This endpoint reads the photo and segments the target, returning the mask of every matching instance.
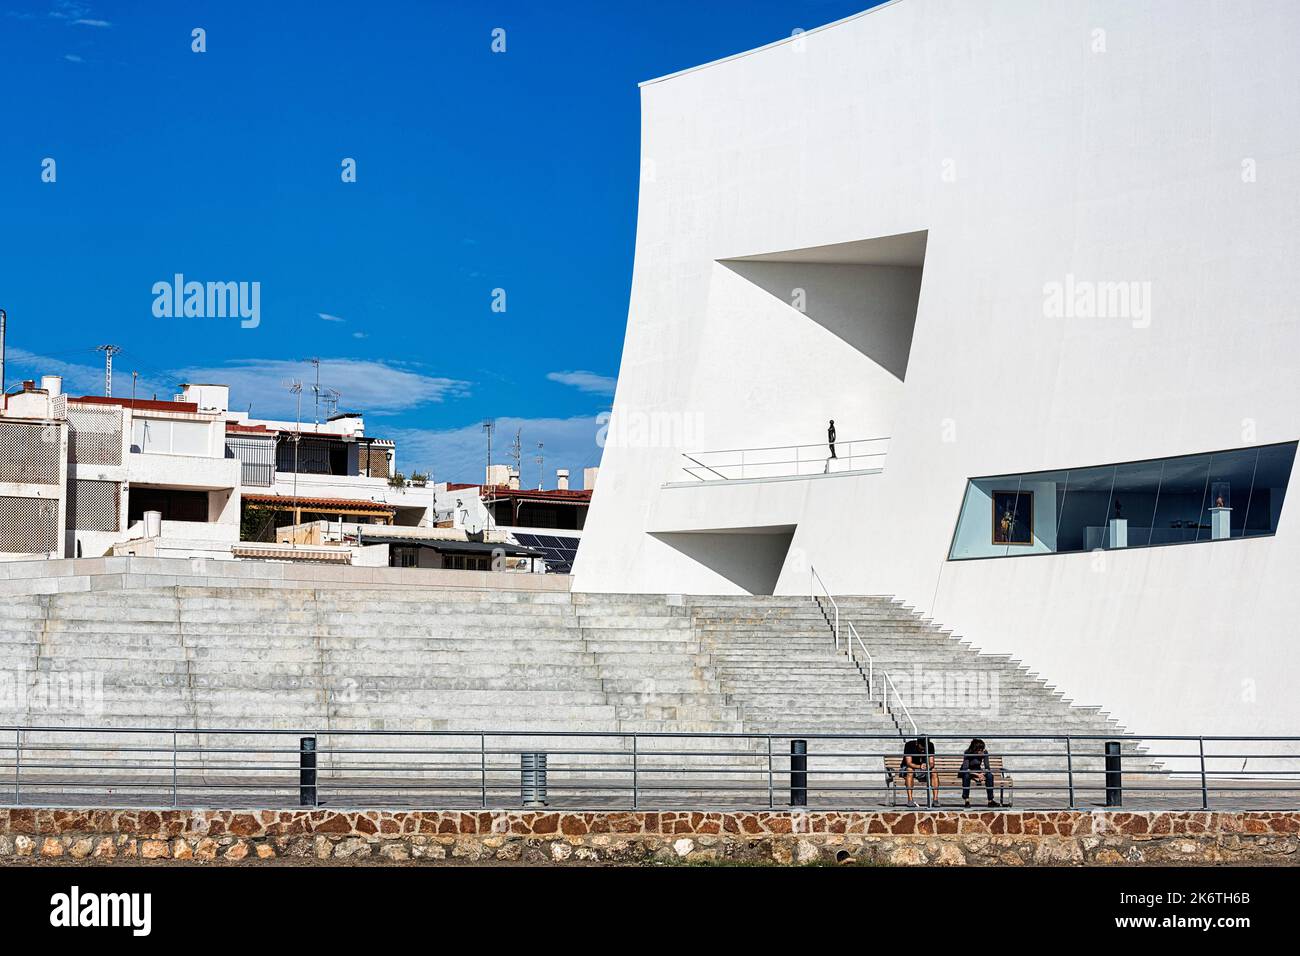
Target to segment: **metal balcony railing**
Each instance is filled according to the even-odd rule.
[[[241,465],[241,483],[246,486],[270,487],[274,482],[274,471],[272,465],[243,461]]]
[[[0,804],[13,806],[182,807],[296,806],[507,809],[537,805],[539,779],[522,775],[527,767],[545,766],[545,804],[572,809],[736,809],[798,806],[813,809],[875,810],[890,806],[899,795],[902,742],[895,734],[533,732],[497,730],[439,732],[59,727],[0,727]],[[982,735],[1008,781],[1004,801],[1024,810],[1069,808],[1291,810],[1300,806],[1300,737],[1019,735],[991,732]],[[936,799],[945,807],[959,806],[960,783],[948,772],[933,795],[919,782],[915,794],[922,806]],[[960,758],[972,735],[924,734],[939,758]],[[984,780],[969,781],[982,809]]]
[[[812,477],[878,469],[882,467],[888,450],[889,437],[830,442],[825,441],[811,444],[692,452],[683,454],[681,469],[690,478],[701,482],[735,480],[748,480],[803,476]]]

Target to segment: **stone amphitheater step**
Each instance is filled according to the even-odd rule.
[[[838,598],[841,623],[852,622],[871,652],[875,668],[908,678],[951,677],[986,679],[986,691],[996,691],[997,710],[990,712],[965,698],[956,706],[930,706],[914,699],[908,710],[920,729],[929,733],[958,735],[1039,734],[1119,735],[1119,725],[1096,707],[1077,707],[1009,655],[984,654],[890,598]],[[774,603],[757,613],[746,613],[743,601],[692,597],[691,605],[702,642],[708,648],[729,700],[740,704],[747,728],[774,731],[797,723],[812,732],[842,726],[911,730],[904,715],[864,714],[846,697],[838,701],[818,697],[807,716],[792,698],[787,707],[772,706],[774,696],[806,693],[810,684],[828,685],[828,672],[848,662],[847,655],[834,649],[833,614],[823,612],[815,601]],[[1007,740],[991,743],[1005,754],[1019,754],[1013,764],[1027,770],[1054,771],[1063,765],[1058,743]],[[1083,754],[1075,764],[1080,772],[1095,768],[1097,757]],[[812,746],[835,750],[834,742],[813,742]],[[962,747],[954,741],[940,743],[939,750]]]
[[[0,700],[0,724],[172,728],[215,727],[330,731],[414,730],[424,732],[515,730],[632,733],[752,734],[721,748],[753,753],[767,746],[764,735],[878,733],[882,752],[896,750],[909,721],[872,698],[861,669],[833,645],[830,616],[810,598],[776,597],[569,594],[560,592],[197,586],[185,585],[10,596],[0,605],[0,669],[27,685],[89,671],[102,680],[102,699],[95,714],[29,705],[25,711]],[[1119,726],[1096,707],[1077,707],[1009,655],[987,655],[887,596],[838,598],[841,620],[853,622],[877,666],[900,678],[926,672],[982,679],[997,692],[996,709],[920,699],[908,706],[919,728],[933,734],[1121,734]],[[1056,766],[1056,756],[1035,758],[1033,744],[1005,742],[1002,752],[1026,754],[1020,767]],[[646,738],[646,750],[670,750],[682,743]],[[820,741],[822,751],[853,749]],[[735,766],[753,767],[752,758],[735,757]]]

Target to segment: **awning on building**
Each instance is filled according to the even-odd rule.
[[[509,543],[498,543],[443,540],[412,536],[408,537],[393,535],[367,535],[363,532],[359,537],[359,544],[368,545],[385,543],[406,546],[417,546],[427,548],[441,554],[457,554],[492,555],[499,552],[507,557],[543,557],[543,552]]]
[[[292,512],[308,512],[339,515],[393,518],[397,510],[394,506],[368,500],[331,498],[298,497],[277,495],[249,494],[242,495],[242,502],[253,509]]]
[[[351,551],[345,548],[325,549],[306,549],[301,547],[260,545],[255,543],[241,543],[232,546],[232,554],[237,558],[246,559],[277,560],[301,562],[351,564]]]

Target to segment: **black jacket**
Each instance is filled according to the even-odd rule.
[[[968,752],[963,755],[963,759],[959,773],[972,773],[987,772],[990,770],[989,755],[986,751],[981,753],[972,753]]]

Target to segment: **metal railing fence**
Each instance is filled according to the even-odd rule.
[[[864,439],[796,445],[701,451],[683,453],[681,469],[691,478],[700,482],[827,475],[881,468],[887,455],[889,436]]]
[[[0,803],[16,806],[278,807],[291,806],[501,809],[543,805],[569,809],[753,809],[805,806],[811,809],[873,810],[900,802],[902,741],[894,734],[752,734],[483,731],[382,731],[32,727],[0,727]],[[991,730],[980,734],[1012,780],[1008,801],[1021,808],[1050,809],[1122,806],[1127,809],[1295,809],[1300,795],[1300,737],[1009,735]],[[914,781],[918,803],[959,804],[959,789],[950,773],[933,795],[922,781]],[[928,735],[939,757],[960,757],[971,735]],[[544,753],[540,802],[521,772],[525,759]],[[300,738],[312,740],[310,780]],[[980,806],[984,781],[976,778],[971,784]],[[796,740],[806,749],[806,758],[793,755]]]

